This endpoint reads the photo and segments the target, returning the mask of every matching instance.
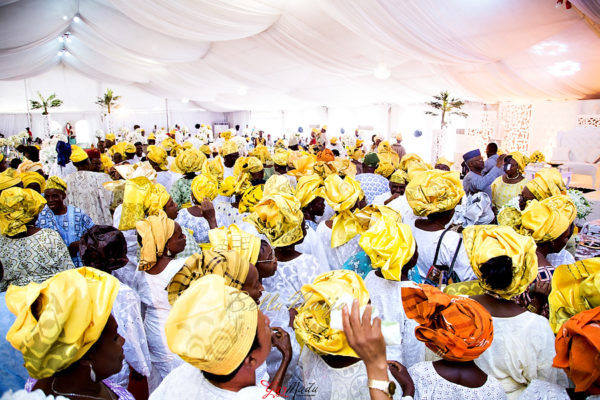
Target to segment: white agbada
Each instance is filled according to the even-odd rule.
[[[561,370],[551,367],[555,353],[555,338],[547,319],[539,315],[526,311],[516,316],[503,318],[493,316],[494,338],[490,347],[474,361],[486,373],[493,376],[500,381],[509,399],[517,399],[526,386],[535,379],[540,379],[548,382],[566,386],[567,380],[565,373]]]
[[[402,222],[406,224],[412,224],[414,227],[414,221],[417,217],[415,216],[411,207],[409,206],[405,196],[400,196],[393,200],[387,204],[383,204],[387,199],[391,197],[391,192],[386,192],[375,197],[375,198],[372,204],[375,205],[385,205],[400,213],[402,218]]]
[[[419,326],[414,320],[407,318],[403,307],[401,291],[402,287],[416,287],[415,283],[411,281],[398,281],[388,280],[375,274],[375,271],[370,271],[365,278],[364,282],[369,292],[372,306],[378,313],[382,320],[396,322],[400,325],[402,341],[401,345],[391,346],[386,346],[387,354],[387,359],[397,361],[409,368],[413,365],[420,362],[425,361],[425,347],[424,343],[417,340],[415,334],[415,327]]]
[[[341,269],[343,265],[349,258],[357,253],[361,250],[359,243],[360,235],[357,235],[346,243],[333,249],[331,245],[332,229],[328,227],[324,221],[317,226],[317,234],[323,246],[329,266],[331,270]]]

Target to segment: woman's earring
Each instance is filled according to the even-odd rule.
[[[97,380],[97,378],[95,372],[91,363],[89,364],[90,368],[90,378],[94,384]]]

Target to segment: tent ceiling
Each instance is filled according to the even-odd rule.
[[[600,20],[600,0],[570,0],[578,9],[555,8],[553,0],[402,0],[175,0],[0,0],[0,80],[17,80],[34,77],[58,68],[62,71],[76,71],[96,81],[133,86],[160,97],[188,98],[197,106],[216,111],[295,108],[317,105],[352,106],[374,103],[396,103],[425,100],[444,88],[465,99],[491,102],[511,100],[600,98],[600,37],[589,24]],[[378,67],[391,72],[388,79],[377,79],[373,73]],[[59,38],[68,31],[71,38],[60,43]]]

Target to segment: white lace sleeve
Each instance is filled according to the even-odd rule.
[[[536,379],[530,383],[526,389],[522,392],[518,399],[521,400],[569,400],[570,398],[564,388],[555,384]]]

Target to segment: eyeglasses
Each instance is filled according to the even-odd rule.
[[[278,260],[275,258],[267,260],[259,260],[255,263],[257,264],[260,263],[264,263],[275,262]]]

